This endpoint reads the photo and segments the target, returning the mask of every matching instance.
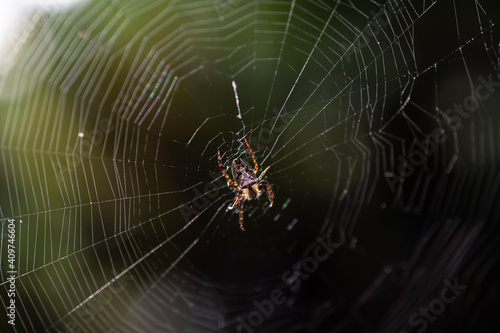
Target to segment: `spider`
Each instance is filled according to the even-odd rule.
[[[245,137],[244,140],[250,153],[255,166],[253,171],[248,161],[238,158],[234,159],[232,163],[231,170],[233,177],[235,181],[232,180],[224,168],[221,161],[220,151],[218,151],[218,163],[220,168],[227,180],[233,191],[237,192],[235,199],[228,209],[232,209],[239,204],[239,216],[240,229],[244,232],[243,221],[243,204],[245,200],[250,200],[258,198],[264,190],[265,191],[270,201],[269,207],[272,207],[274,198],[274,194],[269,184],[266,180],[262,179],[264,175],[269,169],[271,167],[267,167],[258,178],[256,174],[258,170],[258,165],[255,159],[255,157]]]

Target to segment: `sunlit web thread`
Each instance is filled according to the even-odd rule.
[[[55,326],[59,322],[69,316],[99,294],[106,289],[124,275],[146,259],[148,257],[166,244],[187,228],[200,216],[212,206],[210,204],[191,220],[182,228],[166,239],[144,255],[105,284],[72,309],[57,322],[47,329],[46,331]],[[200,234],[181,254],[158,279],[150,288],[154,288],[161,279],[167,275],[170,271],[196,244],[209,226],[213,221],[225,204],[224,202],[217,210]]]
[[[134,120],[134,124],[142,124],[144,120],[154,107],[158,101],[159,98],[166,88],[173,74],[170,70],[169,65],[164,65],[165,61],[163,59],[160,64],[155,71],[146,87],[153,86],[153,89],[150,93],[142,108]],[[147,89],[144,89],[140,97],[141,102],[147,93]],[[157,77],[161,71],[161,77],[157,79]],[[145,111],[148,106],[150,106],[147,112]]]
[[[238,112],[237,118],[242,119],[241,111],[239,103],[239,99],[237,91],[237,86],[234,80],[232,81],[232,85],[234,93],[236,104]]]
[[[238,95],[236,82],[233,80],[232,79],[232,84],[235,100],[238,112],[237,118],[241,119],[242,123],[243,137],[245,136],[245,125],[243,120],[242,117],[239,101],[239,97]]]
[[[277,116],[272,126],[271,131],[272,132],[274,131],[278,120],[284,109],[297,84],[309,62],[321,39],[326,30],[329,25],[332,18],[337,11],[337,8],[341,2],[337,2],[335,7],[333,8],[320,33],[315,43],[301,69],[287,96],[282,106],[279,111]],[[270,156],[276,144],[284,131],[278,134],[278,138],[276,139],[267,156],[263,160],[263,162],[266,161],[267,157]],[[312,95],[303,103],[304,106]],[[296,118],[297,113],[292,120]]]
[[[330,15],[325,24],[316,42],[303,65],[283,104],[273,125],[271,131],[274,131],[276,124],[297,84],[309,62],[320,41],[336,11],[340,2],[338,2],[331,12]],[[304,107],[317,90],[336,67],[338,63],[333,66],[317,85],[313,92],[307,98],[299,109],[299,111]],[[264,157],[263,161],[264,163],[271,154],[275,147],[278,140],[275,140],[275,142],[272,146],[267,156]],[[330,100],[321,111],[316,114],[317,115],[325,109],[334,99],[330,99]],[[421,15],[425,14],[436,2],[433,2]],[[279,150],[275,152],[272,156],[274,156],[282,150],[285,145],[283,145]],[[413,25],[409,25],[403,32],[407,32]],[[299,112],[297,112],[290,121],[292,121],[295,119]],[[359,34],[356,39],[357,40],[361,39],[362,34]],[[280,138],[284,131],[278,134],[278,139]],[[346,85],[342,91],[346,89],[350,85]],[[346,50],[343,56],[347,54],[348,50]],[[289,125],[288,123],[285,127],[285,130]],[[293,137],[294,137],[299,133],[297,132]],[[361,75],[359,73],[357,77]],[[354,78],[351,80],[354,81]],[[355,44],[353,43],[351,46]],[[396,38],[399,39],[400,37]],[[390,46],[386,47],[389,48]]]
[[[220,115],[212,116],[206,118],[202,123],[195,131],[189,140],[186,145],[186,147],[188,147],[194,138],[203,126],[210,120],[221,117],[222,115],[221,113]],[[203,156],[203,153],[202,154]]]
[[[206,225],[199,235],[182,253],[158,278],[154,283],[152,283],[149,289],[154,289],[158,284],[177,264],[197,243],[206,231],[211,224],[215,219],[216,216],[218,215],[222,208],[226,206],[226,202],[222,203],[224,204],[221,204],[215,213]],[[147,297],[149,293],[143,293],[139,299],[139,301]]]
[[[169,241],[173,237],[181,231],[185,229],[185,227],[180,230],[175,234],[158,245],[147,253],[142,257],[135,262],[113,278],[93,293],[79,304],[70,311],[69,311],[65,317],[61,318],[62,319],[70,315],[88,302],[103,291],[136,266],[143,261],[150,255],[155,252]],[[193,220],[197,218],[197,216],[193,218]],[[194,243],[189,247],[191,248]]]
[[[281,43],[280,50],[278,55],[277,62],[274,72],[273,79],[272,77],[271,89],[269,93],[265,111],[264,120],[271,101],[271,97],[273,94],[275,84],[279,66],[280,66],[286,39],[287,38],[290,25],[294,10],[296,1],[294,0],[292,3],[289,11],[282,42]],[[262,126],[259,136],[261,136],[263,127]]]

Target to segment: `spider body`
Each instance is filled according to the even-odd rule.
[[[270,206],[273,206],[274,194],[267,180],[262,179],[265,173],[268,171],[269,167],[265,169],[259,177],[257,177],[258,166],[253,153],[245,137],[244,140],[248,148],[253,160],[255,166],[253,170],[250,164],[246,161],[240,158],[234,159],[231,166],[231,171],[234,181],[228,175],[221,162],[220,151],[218,151],[218,158],[219,166],[230,186],[237,194],[235,200],[227,209],[232,209],[239,204],[240,216],[240,229],[244,232],[243,223],[243,201],[257,199],[265,191],[270,201]]]
[[[231,169],[233,177],[236,183],[243,190],[243,196],[248,197],[245,199],[250,200],[259,197],[262,192],[259,188],[257,182],[257,178],[252,169],[249,163],[242,159],[238,158],[233,161]]]

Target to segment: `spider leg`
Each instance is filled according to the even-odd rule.
[[[229,210],[235,209],[234,208],[240,201],[242,197],[242,194],[240,193],[239,192],[233,203],[229,206],[228,207]]]
[[[266,181],[265,180],[266,189],[266,193],[270,201],[271,202],[269,207],[271,207],[273,206],[274,198],[274,194],[268,182]]]
[[[221,160],[220,151],[218,151],[218,161],[219,167],[223,173],[228,182],[235,190],[239,188],[238,187],[233,181],[227,173],[222,164]]]
[[[272,207],[274,202],[274,194],[269,184],[266,180],[263,180],[258,183],[259,188],[264,188],[266,192],[267,196],[270,201],[270,203],[269,207]]]
[[[269,170],[270,166],[268,166],[261,174],[257,180],[258,183],[263,177],[268,170]]]
[[[254,155],[252,150],[249,145],[249,144],[246,139],[245,137],[244,140],[248,148],[252,158],[255,166],[254,173],[255,175],[258,170],[258,163],[257,163]]]
[[[239,203],[239,210],[240,220],[239,218],[240,227],[241,231],[245,231],[244,227],[243,226],[243,204],[244,200],[241,200]]]

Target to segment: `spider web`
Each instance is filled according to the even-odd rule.
[[[60,11],[36,10],[12,51],[10,65],[0,77],[1,139],[1,304],[7,309],[10,282],[7,278],[9,219],[16,220],[16,326],[1,318],[1,331],[32,332],[334,332],[499,331],[499,294],[494,270],[499,258],[499,116],[499,6],[493,1],[282,1],[93,1]],[[235,196],[217,166],[217,150],[228,172],[234,158],[251,160],[243,138],[247,139],[265,176],[276,195],[272,208],[265,197],[244,203],[245,233],[238,229],[238,210],[227,210]],[[455,290],[453,301],[443,302],[442,289]],[[418,311],[430,307],[428,316]]]

